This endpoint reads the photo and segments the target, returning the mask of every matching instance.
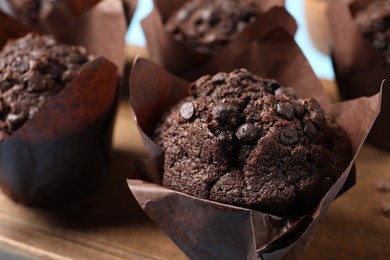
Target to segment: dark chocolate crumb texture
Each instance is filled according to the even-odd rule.
[[[275,80],[263,79],[255,76],[243,68],[229,73],[219,73],[213,76],[203,76],[189,86],[190,97],[173,107],[164,117],[155,132],[155,140],[165,151],[163,186],[201,198],[249,208],[276,215],[283,216],[305,212],[312,209],[336,181],[349,164],[352,152],[350,142],[345,132],[325,114],[319,103],[314,99],[300,99],[294,89],[281,87]]]
[[[390,64],[390,0],[376,0],[370,2],[365,8],[356,13],[355,17],[357,25],[362,32],[365,38],[369,40],[375,48],[385,55],[388,64]]]
[[[47,36],[30,33],[23,37],[16,40],[9,41],[4,47],[0,53],[0,141],[18,129],[23,123],[32,118],[42,105],[49,99],[60,91],[71,81],[76,77],[82,65],[90,59],[84,47],[67,45],[59,42],[52,36]]]
[[[166,24],[166,30],[172,34],[176,40],[185,44],[200,53],[214,54],[233,39],[240,32],[247,26],[255,21],[259,14],[256,5],[253,0],[217,0],[213,1],[203,0],[192,0],[186,2],[182,7],[169,18]]]

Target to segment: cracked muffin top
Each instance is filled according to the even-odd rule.
[[[240,32],[247,26],[255,21],[259,14],[257,7],[253,0],[217,0],[213,1],[203,0],[192,0],[187,2],[169,18],[165,26],[167,31],[171,33],[176,40],[185,44],[198,52],[213,55],[224,46],[228,44]]]
[[[84,47],[65,44],[58,41],[52,36],[41,35],[30,33],[23,37],[15,40],[8,41],[0,53],[0,141],[15,131],[29,119],[52,97],[59,92],[70,82],[76,77],[82,65],[91,59]]]
[[[197,197],[248,208],[280,216],[299,214],[312,209],[335,182],[347,167],[351,159],[351,144],[345,132],[325,114],[319,103],[314,99],[301,99],[293,89],[281,87],[275,80],[259,78],[243,68],[229,73],[219,73],[213,76],[208,75],[200,78],[189,86],[189,97],[173,107],[164,116],[155,131],[155,140],[165,151],[163,186]]]

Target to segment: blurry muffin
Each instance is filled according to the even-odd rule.
[[[42,105],[46,103],[49,99],[58,93],[70,82],[76,77],[82,65],[90,60],[85,48],[61,43],[51,36],[41,35],[30,33],[25,36],[16,40],[8,41],[0,53],[0,141],[15,131],[35,115]]]
[[[39,22],[40,17],[44,16],[46,11],[53,8],[53,6],[57,5],[62,0],[55,0],[57,1],[49,0],[8,0],[14,11],[18,16],[21,20],[34,26],[35,25]]]
[[[254,0],[217,0],[213,1],[201,0],[192,0],[186,2],[182,7],[170,16],[165,26],[166,30],[172,34],[177,41],[181,42],[190,47],[197,52],[213,55],[237,36],[237,34],[250,24],[254,22],[259,15],[257,7]]]
[[[346,133],[331,119],[325,115],[319,103],[314,99],[300,99],[292,89],[282,87],[274,80],[259,78],[243,68],[229,73],[219,73],[213,76],[203,76],[189,86],[190,96],[171,109],[165,116],[155,132],[155,140],[165,151],[163,186],[201,198],[253,209],[280,216],[294,215],[311,210],[331,187],[347,167],[351,159],[352,148]]]
[[[366,39],[378,50],[385,55],[387,63],[390,64],[390,0],[376,0],[370,2],[365,8],[359,11],[355,15],[355,19],[358,26],[361,31]]]

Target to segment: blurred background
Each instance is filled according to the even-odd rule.
[[[304,4],[305,0],[286,0],[286,8],[296,20],[298,24],[298,30],[295,38],[311,65],[318,77],[324,79],[334,79],[334,74],[330,58],[316,50],[309,37],[308,29],[305,23],[305,6]],[[126,36],[126,42],[129,44],[139,46],[145,46],[145,39],[139,22],[152,10],[152,0],[143,0],[138,2],[138,6]]]

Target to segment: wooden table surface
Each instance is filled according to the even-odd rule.
[[[125,179],[130,170],[131,160],[145,156],[142,142],[139,137],[136,127],[131,119],[130,108],[127,100],[123,100],[120,105],[115,127],[112,160],[112,170],[104,185],[92,195],[71,204],[54,209],[33,209],[16,204],[0,192],[0,247],[6,250],[4,256],[0,253],[2,259],[16,254],[16,259],[182,259],[187,258],[179,249],[143,212],[128,189]],[[390,154],[365,144],[357,159],[358,183],[350,190],[332,204],[311,244],[300,259],[390,259],[390,218],[381,213],[381,205],[385,202],[390,203],[390,193],[379,192],[375,187],[376,183],[384,178],[390,179]],[[332,83],[324,82],[333,97],[335,94]]]

